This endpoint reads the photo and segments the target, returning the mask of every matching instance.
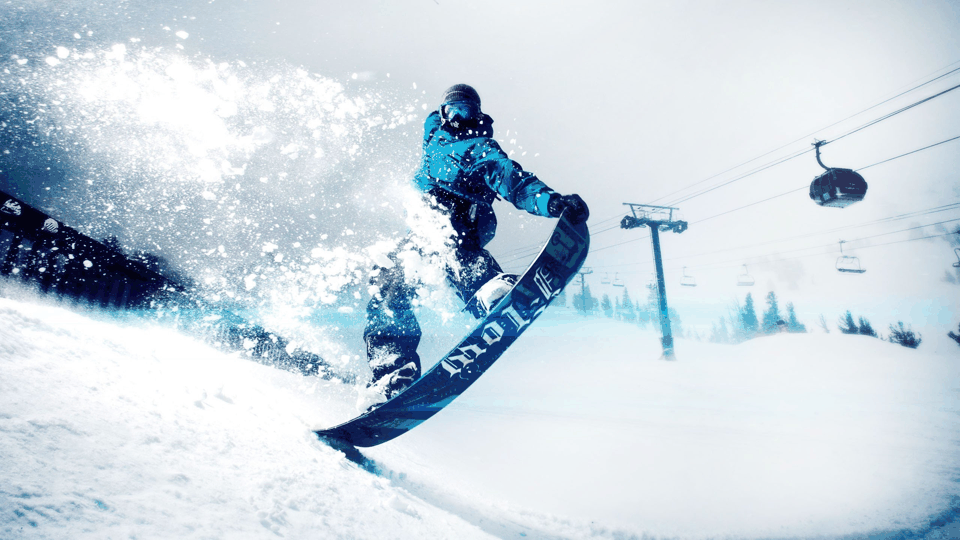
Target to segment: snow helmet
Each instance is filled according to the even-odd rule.
[[[455,84],[444,91],[441,101],[441,106],[448,103],[458,101],[465,101],[477,103],[476,104],[479,109],[481,101],[478,93],[474,88],[466,84]]]

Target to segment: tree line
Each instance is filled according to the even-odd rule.
[[[793,302],[787,302],[782,313],[779,299],[773,290],[766,295],[766,305],[759,318],[752,294],[748,292],[742,305],[737,299],[728,307],[728,313],[713,323],[708,341],[716,343],[738,343],[761,336],[784,332],[791,333],[807,333],[807,327],[798,319]],[[617,320],[635,323],[644,328],[650,323],[654,328],[659,327],[660,317],[656,284],[651,282],[646,285],[647,295],[644,302],[632,300],[628,289],[624,286],[623,295],[612,298],[606,292],[599,300],[591,294],[589,285],[585,284],[583,288],[575,287],[570,299],[573,309],[584,315],[600,315]],[[841,333],[870,336],[911,348],[917,348],[922,342],[922,335],[900,321],[889,325],[889,333],[885,338],[876,331],[865,316],[855,317],[849,309],[837,319],[837,328]],[[685,336],[681,318],[674,308],[669,308],[668,312],[673,333],[679,337]],[[822,314],[818,324],[827,334],[832,330]],[[567,306],[567,294],[565,290],[555,301],[556,305]],[[960,326],[957,333],[949,332],[948,336],[960,345]]]
[[[584,285],[583,289],[574,285],[570,286],[576,291],[570,296],[571,307],[583,315],[595,316],[599,315],[618,320],[637,324],[641,327],[652,326],[657,329],[660,324],[660,316],[656,283],[652,282],[646,285],[647,293],[645,301],[633,300],[630,295],[628,288],[624,286],[623,295],[612,298],[605,292],[599,300],[592,295],[589,285]],[[677,336],[685,336],[683,324],[678,312],[672,308],[668,308],[668,315],[673,333]],[[563,306],[567,305],[567,294],[565,289],[558,298],[554,301],[555,305]]]

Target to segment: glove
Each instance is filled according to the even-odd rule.
[[[577,224],[584,222],[589,218],[589,210],[583,199],[578,194],[566,195],[561,195],[553,192],[547,205],[547,209],[551,217],[559,217],[564,211],[568,211],[568,217],[572,223]]]

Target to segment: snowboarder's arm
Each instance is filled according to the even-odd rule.
[[[477,168],[482,174],[487,185],[503,198],[519,209],[524,210],[532,214],[551,218],[548,208],[550,197],[555,192],[537,178],[534,174],[523,170],[520,164],[510,159],[495,141],[490,140],[477,164]]]
[[[425,150],[429,140],[433,135],[441,126],[441,119],[438,111],[434,111],[425,118],[424,128],[423,147]]]

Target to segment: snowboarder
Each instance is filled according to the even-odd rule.
[[[590,212],[580,195],[560,195],[508,157],[493,138],[492,118],[481,111],[480,97],[473,87],[458,83],[444,92],[438,109],[425,119],[422,160],[414,179],[429,206],[449,218],[454,232],[455,255],[460,268],[446,268],[447,278],[472,315],[480,319],[508,292],[517,279],[516,275],[504,273],[499,264],[484,247],[494,236],[497,224],[492,204],[499,197],[534,215],[557,218],[565,209],[576,223],[586,221]],[[401,392],[420,377],[421,370],[419,355],[416,351],[421,338],[421,329],[414,315],[411,302],[416,289],[405,283],[402,266],[397,255],[403,249],[402,245],[390,255],[393,267],[375,267],[371,283],[374,293],[367,307],[367,319],[364,338],[373,378],[370,384],[374,400],[384,401]]]

